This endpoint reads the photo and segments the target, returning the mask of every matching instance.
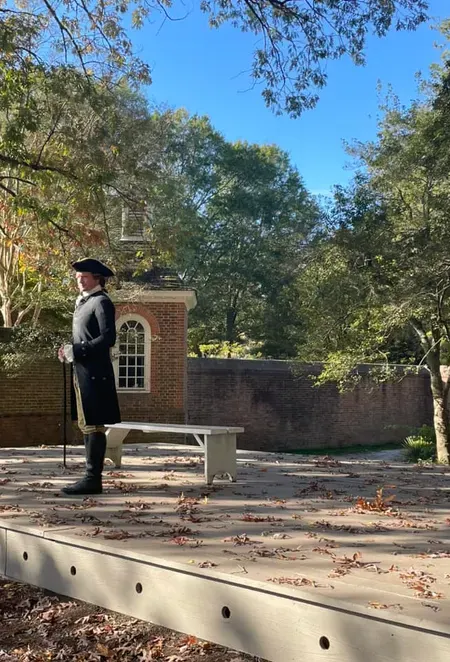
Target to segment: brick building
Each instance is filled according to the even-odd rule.
[[[187,324],[188,312],[196,303],[195,291],[184,289],[181,283],[152,272],[147,272],[138,277],[123,281],[122,286],[111,295],[116,305],[116,324],[118,339],[113,354],[116,381],[123,420],[183,423],[187,418]],[[62,366],[56,359],[34,359],[15,376],[0,375],[0,445],[4,447],[61,443],[63,412],[63,377]],[[68,422],[67,429],[69,441],[79,437],[77,429]],[[69,369],[65,392],[69,393]],[[134,440],[141,440],[136,434]]]
[[[121,289],[115,292],[113,299],[116,305],[116,324],[118,339],[113,353],[116,381],[123,420],[180,423],[187,421],[187,338],[188,312],[197,304],[194,290],[184,289],[181,283],[170,282],[164,286],[164,279],[159,278],[156,286],[153,272],[148,272],[135,279],[127,281]]]

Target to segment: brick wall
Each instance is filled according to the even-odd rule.
[[[189,359],[188,366],[189,421],[201,424],[236,425],[245,427],[245,433],[237,436],[240,448],[267,450],[292,450],[304,448],[320,448],[382,443],[403,439],[406,428],[432,423],[432,406],[428,373],[425,369],[418,375],[406,376],[400,381],[373,387],[360,386],[352,392],[340,394],[332,383],[318,388],[313,387],[308,375],[320,373],[317,365],[297,367],[294,375],[289,363],[281,361],[258,361],[207,359]],[[361,366],[361,372],[368,367]]]
[[[251,361],[196,359],[188,359],[187,405],[185,371],[186,363],[185,332],[187,315],[183,304],[148,304],[147,312],[154,316],[152,333],[158,323],[159,339],[152,342],[151,393],[142,394],[119,394],[123,420],[149,420],[157,422],[183,423],[189,410],[189,422],[202,424],[241,425],[247,430],[238,437],[240,447],[267,450],[332,447],[360,444],[375,444],[404,438],[406,427],[415,427],[432,421],[431,399],[428,374],[425,370],[416,376],[406,376],[402,381],[383,385],[370,389],[360,386],[353,392],[340,395],[332,384],[313,389],[307,375],[318,372],[317,366],[303,366],[301,375],[294,375],[288,363],[280,361]],[[61,425],[63,392],[61,363],[55,361],[36,361],[17,377],[10,377],[0,374],[0,446],[17,446],[61,443],[62,433]],[[160,440],[182,442],[182,437],[161,436]],[[130,436],[129,441],[148,441],[148,436]],[[69,423],[68,430],[70,440],[71,427]],[[124,311],[118,306],[118,314]]]
[[[63,370],[59,361],[40,360],[35,360],[21,370],[19,375],[14,377],[8,376],[0,372],[0,447],[14,447],[41,444],[55,444],[62,443],[63,392]],[[67,410],[70,417],[70,395],[67,389]],[[72,439],[70,422],[68,421],[67,429],[68,439]],[[70,370],[66,370],[67,386],[69,385],[69,378]]]
[[[182,423],[186,421],[186,338],[187,312],[184,302],[152,302],[144,304],[116,304],[117,317],[130,312],[144,317],[148,322],[152,332],[150,372],[150,393],[119,393],[122,420]],[[0,373],[0,447],[61,443],[62,434],[63,393],[62,365],[56,359],[30,363],[16,378]],[[69,440],[81,440],[78,431],[68,422],[67,429]],[[168,441],[176,438],[170,435],[152,435],[152,441]],[[126,438],[129,442],[147,440],[147,436],[137,433]]]

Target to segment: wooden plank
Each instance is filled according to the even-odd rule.
[[[130,422],[124,422],[116,424],[104,426],[109,429],[138,430],[145,432],[159,432],[190,433],[211,435],[227,433],[233,433],[235,434],[244,432],[244,428],[240,427],[230,427],[220,426],[204,427],[176,424],[166,424]]]
[[[137,554],[127,554],[90,541],[77,543],[63,534],[45,532],[44,537],[8,529],[6,576],[164,626],[277,662],[325,662],[400,662],[422,662],[429,659],[435,662],[447,662],[450,658],[450,626],[446,632],[436,632],[431,622],[416,622],[401,616],[396,621],[372,615],[367,611],[349,608],[324,598],[312,599],[310,594],[303,594],[260,582],[239,580],[207,570],[202,571],[177,563],[167,563]]]

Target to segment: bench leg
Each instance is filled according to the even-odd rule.
[[[227,474],[231,481],[235,482],[237,473],[236,464],[236,434],[226,433],[217,435],[205,435],[205,477],[207,485],[211,485],[215,476],[219,474]]]
[[[121,468],[122,451],[123,441],[129,432],[128,430],[108,428],[106,431],[106,448],[105,457],[111,459],[117,468]]]

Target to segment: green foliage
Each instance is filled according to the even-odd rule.
[[[118,261],[111,242],[118,244],[121,212],[124,201],[139,204],[153,184],[162,152],[159,126],[155,127],[146,101],[124,85],[116,87],[113,94],[104,84],[88,82],[78,71],[66,69],[56,69],[28,80],[15,105],[9,106],[10,100],[4,100],[0,116],[3,120],[0,137],[10,162],[4,166],[0,196],[0,323],[9,326],[32,320],[36,323],[46,309],[55,309],[60,302],[63,309],[72,298],[68,271],[71,260],[92,251],[112,262]],[[22,114],[31,106],[39,119],[32,127],[21,126]],[[15,125],[22,138],[19,146],[7,139]],[[36,164],[41,160],[41,167],[28,167],[28,163]]]
[[[222,358],[255,359],[262,358],[260,343],[256,343],[245,339],[241,339],[241,342],[231,343],[225,342],[219,343],[197,344],[197,353],[191,352],[188,355],[192,357],[213,358]]]
[[[227,22],[245,32],[249,32],[259,37],[253,58],[252,75],[255,81],[264,85],[262,94],[267,106],[274,108],[278,113],[285,112],[295,117],[305,109],[314,107],[318,99],[318,92],[328,81],[324,62],[349,55],[355,64],[364,65],[364,51],[367,34],[371,32],[379,36],[384,36],[392,25],[398,30],[412,30],[425,21],[428,2],[424,0],[397,0],[386,2],[375,0],[357,2],[329,0],[301,3],[293,1],[279,2],[275,0],[264,2],[249,0],[243,5],[237,0],[202,0],[201,7],[207,13],[212,27],[218,27]]]
[[[367,389],[378,388],[381,384],[389,382],[399,382],[407,375],[418,374],[421,366],[413,365],[398,365],[386,363],[367,362],[367,354],[362,358],[358,352],[342,351],[329,354],[322,370],[318,376],[310,376],[315,386],[319,387],[329,382],[334,382],[341,393],[352,389],[361,384]]]
[[[168,12],[173,2],[96,2],[15,0],[1,4],[0,27],[2,53],[0,74],[0,323],[9,326],[51,318],[58,307],[57,317],[63,317],[70,288],[64,273],[72,259],[93,250],[112,259],[111,247],[118,238],[117,222],[123,202],[142,210],[146,204],[152,223],[147,263],[169,262],[179,268],[188,282],[202,290],[199,318],[210,320],[205,340],[234,343],[242,330],[266,345],[264,351],[271,356],[294,356],[300,320],[294,301],[292,283],[301,244],[316,213],[300,179],[280,149],[227,143],[204,118],[187,118],[184,112],[151,113],[144,99],[136,91],[141,84],[150,82],[149,69],[133,52],[128,25],[138,28],[157,11]],[[400,0],[382,5],[370,0],[363,11],[353,3],[340,6],[327,2],[318,10],[313,6],[299,11],[292,4],[262,5],[251,0],[244,7],[235,2],[201,3],[215,27],[226,21],[268,39],[255,51],[254,79],[267,82],[264,94],[267,104],[295,115],[316,102],[312,89],[326,83],[320,62],[342,55],[347,48],[356,62],[361,62],[366,32],[372,26],[381,37],[395,21],[396,29],[413,29],[425,19],[425,0]],[[223,282],[234,282],[224,298],[222,291]]]
[[[398,358],[398,342],[406,338],[410,348],[401,360],[428,367],[435,411],[437,452],[440,461],[450,462],[448,422],[445,418],[443,403],[447,397],[449,386],[441,380],[440,367],[448,352],[450,337],[450,276],[448,256],[450,233],[448,214],[450,199],[448,109],[450,105],[448,64],[440,73],[430,98],[403,109],[393,97],[386,104],[376,141],[354,145],[350,151],[359,161],[361,169],[350,188],[336,188],[334,202],[328,211],[328,224],[308,249],[304,271],[300,274],[297,284],[306,330],[299,348],[300,355],[324,361],[325,368],[319,382],[332,379],[342,386],[359,382],[355,369],[359,363],[388,364]],[[411,344],[412,332],[417,339]]]
[[[45,144],[44,155],[56,172],[27,172],[27,183],[20,182],[15,195],[4,194],[3,222],[0,226],[0,312],[5,326],[51,318],[53,309],[57,319],[65,319],[74,294],[67,276],[69,260],[91,250],[109,260],[126,261],[130,253],[110,252],[119,243],[122,206],[146,207],[151,224],[144,229],[148,248],[141,252],[139,270],[161,265],[171,265],[181,274],[186,284],[198,290],[199,305],[191,317],[191,348],[201,355],[200,344],[219,343],[240,344],[242,335],[252,339],[267,357],[292,358],[301,326],[293,285],[306,243],[321,214],[287,155],[276,147],[228,143],[204,117],[190,116],[183,110],[159,112],[150,108],[143,98],[122,85],[112,96],[106,88],[87,90],[86,97],[70,96],[71,80],[83,90],[83,79],[67,77],[65,90],[59,96],[58,87],[62,72],[55,72],[55,79],[27,89],[39,107],[41,125],[27,131],[28,160],[34,162]],[[89,121],[78,146],[76,138],[87,116]],[[15,114],[10,112],[5,127],[14,122]],[[18,168],[9,169],[12,183]],[[55,116],[57,131],[51,132]]]
[[[72,65],[88,76],[106,78],[112,85],[125,76],[138,82],[149,82],[149,69],[133,52],[130,35],[126,32],[124,24],[131,6],[130,0],[122,0],[120,5],[110,0],[100,3],[94,0],[81,3],[71,0],[61,3],[51,0],[41,3],[31,0],[15,0],[9,3],[2,2],[2,9],[0,19],[0,33],[2,37],[2,59],[12,69],[26,71],[28,66],[32,67],[38,65],[45,67],[49,63],[55,66]],[[148,16],[149,8],[143,3],[137,3],[133,17],[134,25],[138,25],[143,17]]]
[[[320,209],[306,190],[299,174],[291,164],[287,154],[275,146],[228,142],[212,126],[208,118],[188,115],[184,110],[153,113],[150,134],[162,136],[163,149],[159,151],[157,175],[139,179],[138,185],[142,191],[147,187],[151,247],[140,264],[141,269],[157,264],[167,264],[176,269],[187,285],[197,289],[198,305],[190,316],[190,350],[201,356],[200,345],[227,343],[234,346],[244,336],[261,345],[261,353],[278,358],[294,356],[297,335],[301,326],[293,286],[306,243],[320,219]],[[158,154],[158,145],[151,153]]]
[[[432,427],[424,425],[404,440],[403,445],[406,457],[408,461],[416,463],[420,461],[425,462],[432,462],[436,461],[436,435],[434,430]]]
[[[348,54],[357,65],[363,65],[366,39],[369,32],[383,37],[392,26],[397,30],[412,30],[424,22],[429,4],[427,0],[391,0],[387,2],[368,0],[364,3],[323,0],[319,3],[269,0],[263,3],[253,0],[242,3],[237,0],[201,0],[200,9],[208,15],[210,27],[217,28],[226,23],[239,30],[253,34],[256,38],[250,75],[256,84],[263,84],[262,95],[267,105],[279,112],[286,112],[295,117],[316,104],[319,91],[327,82],[326,62]],[[104,79],[111,85],[124,78],[137,83],[150,83],[149,67],[133,53],[131,33],[133,29],[141,28],[147,20],[154,21],[158,14],[171,17],[185,16],[185,6],[174,1],[123,0],[119,3],[112,0],[79,2],[75,0],[66,0],[62,3],[52,0],[39,3],[34,0],[15,0],[2,4],[0,27],[2,52],[9,66],[18,71],[37,64],[74,65],[87,76]]]
[[[11,376],[18,374],[28,365],[46,359],[56,359],[58,347],[65,342],[67,342],[70,332],[51,330],[42,326],[31,326],[27,324],[23,324],[10,330],[8,341],[4,342],[0,341],[0,370]]]
[[[191,327],[196,328],[197,354],[199,343],[219,342],[236,343],[242,334],[262,344],[262,353],[267,354],[264,344],[270,340],[272,354],[295,353],[295,344],[289,337],[297,320],[297,310],[292,301],[292,284],[301,259],[304,246],[319,217],[319,210],[305,189],[299,174],[291,165],[286,154],[276,147],[252,145],[241,143],[230,144],[204,124],[202,128],[203,136],[198,135],[198,121],[194,118],[194,129],[199,146],[189,155],[190,167],[185,169],[184,198],[187,202],[172,232],[173,260],[187,284],[197,289],[199,302],[191,317]]]

